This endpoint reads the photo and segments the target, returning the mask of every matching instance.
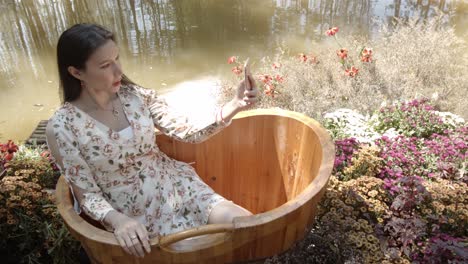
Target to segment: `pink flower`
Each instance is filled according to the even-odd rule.
[[[339,57],[343,60],[346,58],[347,58],[348,54],[348,50],[346,48],[342,48],[336,52]]]
[[[300,60],[304,62],[306,62],[308,58],[306,54],[302,53],[298,54]]]
[[[326,35],[329,36],[333,36],[339,31],[338,27],[331,27],[333,28],[328,28],[330,29],[326,31]]]
[[[236,60],[236,56],[232,56],[230,57],[229,57],[227,62],[229,63],[227,64],[232,64],[236,62],[237,58]]]
[[[281,63],[278,63],[276,62],[272,64],[272,68],[274,69],[278,69],[282,66]]]
[[[281,75],[277,74],[275,77],[275,80],[280,83],[284,81],[284,79]]]
[[[238,75],[240,75],[243,71],[241,67],[240,66],[236,66],[234,67],[233,67],[231,71],[235,74]]]
[[[270,97],[274,98],[275,92],[275,87],[274,85],[270,83],[267,83],[265,84],[265,88],[264,93],[268,96],[272,96]]]
[[[263,74],[259,75],[260,82],[261,80],[264,83],[268,83],[273,79],[270,75],[266,74]]]
[[[79,176],[80,167],[79,165],[77,166],[71,166],[68,170],[68,174],[71,176]]]
[[[371,62],[372,60],[372,49],[370,48],[364,48],[361,53],[361,61],[364,62]]]
[[[106,144],[103,149],[103,154],[109,157],[113,152],[113,146],[109,144]]]
[[[127,156],[125,161],[127,165],[134,165],[135,163],[135,157],[131,155]]]
[[[353,66],[352,67],[351,69],[346,69],[345,71],[345,75],[351,77],[355,77],[358,73],[359,69],[358,69]]]

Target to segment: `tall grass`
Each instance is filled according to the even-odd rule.
[[[466,41],[455,35],[453,29],[443,24],[440,18],[429,21],[398,21],[391,30],[388,26],[382,26],[376,39],[367,39],[357,36],[351,36],[341,31],[336,35],[341,46],[349,50],[349,63],[360,69],[356,77],[345,76],[344,69],[336,53],[340,46],[334,45],[310,47],[310,51],[303,51],[310,58],[305,63],[295,54],[290,54],[286,49],[280,49],[278,53],[262,59],[253,70],[257,74],[280,74],[285,79],[276,90],[280,93],[273,98],[262,94],[260,103],[255,107],[279,107],[304,113],[321,121],[325,112],[333,111],[339,108],[350,108],[363,113],[369,113],[380,106],[384,101],[407,100],[417,97],[426,97],[435,99],[436,106],[445,111],[450,111],[468,119],[468,58]],[[373,61],[369,63],[361,62],[359,54],[363,47],[373,48]],[[223,86],[221,96],[224,100],[232,95],[234,80]],[[311,53],[316,56],[318,63],[310,63]],[[272,69],[271,64],[281,63],[280,69]],[[263,92],[262,82],[257,79],[258,88]]]

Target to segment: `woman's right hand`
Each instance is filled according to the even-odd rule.
[[[139,257],[143,257],[145,253],[143,250],[144,247],[147,253],[150,253],[151,249],[150,247],[148,233],[144,225],[133,219],[123,214],[116,211],[111,211],[105,216],[104,221],[113,227],[115,236],[118,242],[123,249],[129,254],[134,255]]]

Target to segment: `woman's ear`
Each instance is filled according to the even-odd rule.
[[[70,74],[79,80],[82,80],[83,76],[82,78],[82,71],[78,69],[73,66],[69,66],[67,69]]]

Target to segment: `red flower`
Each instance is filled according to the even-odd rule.
[[[228,65],[229,64],[235,63],[237,59],[236,60],[236,56],[231,56],[230,58],[229,56],[227,63],[228,61]]]
[[[333,28],[328,28],[330,29],[326,31],[326,35],[330,36],[334,36],[339,30],[338,27],[331,27]]]
[[[265,88],[264,93],[268,96],[272,96],[270,97],[274,98],[275,90],[275,89],[274,85],[273,85],[269,83],[267,83],[266,85],[265,83]]]
[[[284,81],[284,79],[281,75],[277,74],[275,77],[275,80],[280,83]]]
[[[343,60],[346,58],[347,58],[348,54],[348,50],[346,48],[342,48],[336,52],[339,57]]]
[[[258,76],[260,77],[259,79],[264,83],[268,83],[273,79],[270,75],[266,74],[262,74]]]
[[[302,53],[301,53],[299,54],[298,55],[300,60],[303,60],[301,61],[306,62],[308,58],[306,54]]]
[[[3,156],[4,160],[9,161],[13,158],[13,154],[11,153],[7,153],[4,157]]]
[[[279,69],[281,67],[281,63],[278,63],[276,62],[272,64],[272,68],[275,69]]]
[[[0,152],[5,153],[5,152],[12,153],[16,152],[18,150],[18,146],[11,140],[8,140],[8,142],[4,144],[0,144]]]
[[[238,75],[240,75],[243,71],[241,67],[240,66],[236,66],[234,67],[233,67],[231,71],[235,74]]]
[[[358,73],[359,69],[358,69],[353,66],[352,67],[351,69],[346,69],[345,71],[345,75],[351,77],[355,77]]]
[[[372,49],[370,48],[364,48],[361,53],[361,61],[364,62],[371,62],[372,60]]]

